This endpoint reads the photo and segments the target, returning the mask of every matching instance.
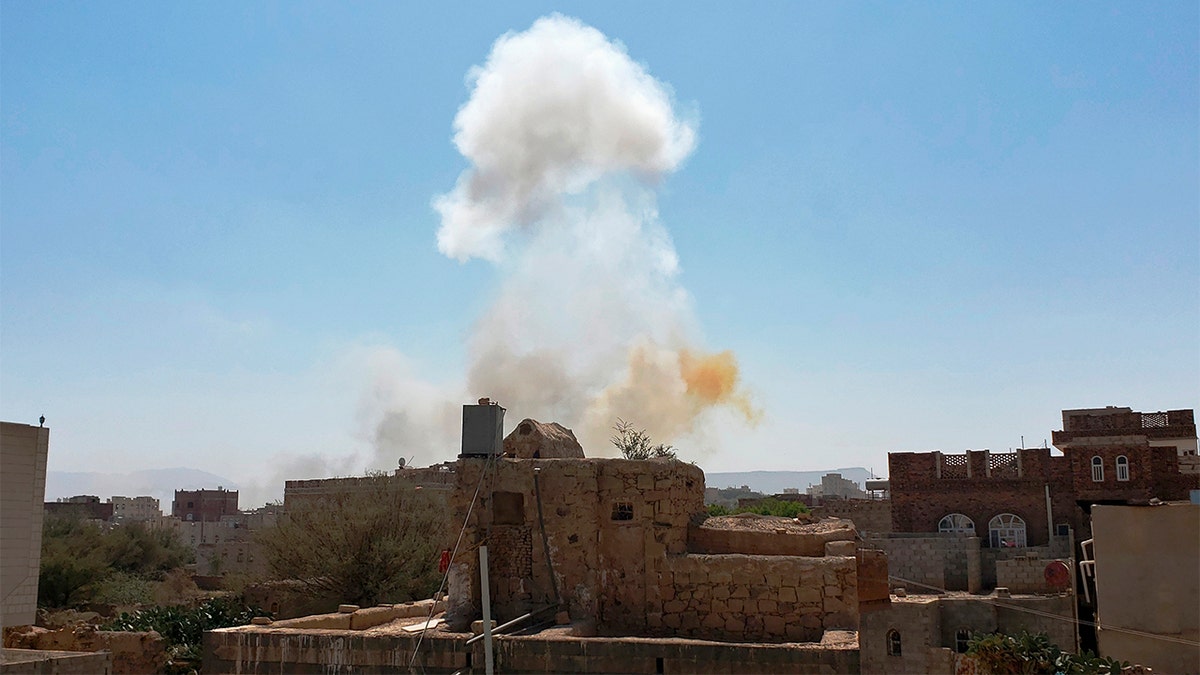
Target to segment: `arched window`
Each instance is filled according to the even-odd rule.
[[[941,533],[952,533],[963,534],[967,536],[975,536],[975,526],[972,520],[965,515],[958,513],[953,513],[945,516],[939,521],[938,530]]]
[[[1095,482],[1103,482],[1104,478],[1103,459],[1098,456],[1094,456],[1091,460],[1092,480]]]
[[[1026,526],[1024,520],[1010,512],[993,517],[989,522],[990,546],[994,548],[1026,547]]]
[[[1128,458],[1123,455],[1116,458],[1116,476],[1118,481],[1127,481],[1130,479]]]
[[[902,656],[902,648],[901,637],[898,631],[892,629],[886,634],[887,654],[891,656]]]
[[[971,637],[971,629],[963,628],[956,631],[955,642],[956,651],[959,653],[967,653],[968,648]]]

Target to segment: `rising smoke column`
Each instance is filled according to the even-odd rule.
[[[452,191],[433,201],[442,221],[437,236],[439,251],[461,261],[479,257],[495,264],[502,279],[492,306],[476,323],[469,343],[471,366],[466,385],[473,394],[492,396],[520,416],[559,421],[575,428],[590,454],[605,452],[610,428],[619,416],[647,429],[657,440],[670,441],[694,432],[707,411],[724,405],[753,421],[758,415],[738,385],[737,363],[732,353],[706,354],[694,347],[699,334],[689,296],[678,280],[679,264],[673,243],[658,219],[654,187],[664,176],[676,170],[696,146],[696,124],[677,115],[669,90],[629,57],[623,46],[575,19],[554,15],[537,20],[528,31],[506,34],[496,41],[485,63],[470,72],[471,95],[454,119],[454,144],[470,164]]]

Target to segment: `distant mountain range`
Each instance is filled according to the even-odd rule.
[[[706,472],[706,486],[722,488],[748,486],[752,490],[766,494],[781,494],[785,488],[795,488],[804,493],[809,486],[820,483],[823,476],[829,473],[839,473],[843,479],[854,481],[860,488],[864,488],[864,482],[872,477],[867,469],[859,467],[812,471],[761,471],[739,472]]]
[[[115,496],[151,496],[159,499],[160,505],[164,512],[170,512],[175,490],[214,489],[221,487],[228,489],[237,489],[238,485],[229,479],[203,471],[181,467],[177,468],[140,470],[125,473],[73,472],[47,471],[45,500],[50,501],[80,495],[96,495],[103,501]]]

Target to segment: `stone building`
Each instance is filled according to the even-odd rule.
[[[222,516],[238,514],[238,490],[227,490],[222,487],[213,490],[204,489],[196,490],[176,490],[172,507],[172,516],[183,521],[215,522],[220,520]]]
[[[819,642],[825,632],[857,629],[860,597],[859,566],[875,564],[874,576],[887,577],[883,559],[859,563],[852,526],[845,520],[818,531],[795,529],[792,519],[740,518],[746,526],[704,524],[704,473],[696,466],[675,460],[578,459],[522,459],[462,457],[456,470],[457,486],[451,501],[455,522],[465,522],[466,550],[461,550],[451,566],[447,623],[460,629],[481,615],[478,544],[488,544],[492,613],[500,622],[547,608],[563,607],[582,634],[662,636],[765,642]],[[872,592],[886,599],[886,585]],[[774,523],[755,528],[750,521]]]
[[[386,476],[371,476],[294,480],[285,481],[284,502],[284,510],[297,508],[300,504],[317,502],[323,499],[336,499],[339,495],[377,489],[379,480],[385,479],[402,481],[440,495],[448,495],[453,488],[455,482],[453,461],[426,467],[419,468],[403,466]]]
[[[1069,593],[1039,595],[1027,594],[1017,595],[993,594],[981,596],[961,593],[939,595],[893,596],[889,604],[863,616],[859,636],[861,673],[911,675],[923,673],[979,672],[973,669],[959,669],[957,665],[973,635],[993,633],[1017,634],[1024,630],[1034,633],[1045,633],[1053,643],[1065,651],[1075,651],[1077,643],[1074,627],[1074,596]]]
[[[822,476],[820,484],[811,486],[807,489],[807,494],[812,497],[838,499],[865,499],[869,496],[853,481],[844,479],[840,473],[829,473]]]
[[[101,501],[100,497],[95,495],[78,495],[66,498],[61,498],[53,502],[44,502],[44,509],[47,513],[57,515],[72,515],[82,517],[91,520],[98,520],[106,523],[112,520],[114,510],[113,503]]]
[[[1090,508],[1095,503],[1147,503],[1152,499],[1168,500],[1186,498],[1190,489],[1200,488],[1200,474],[1191,472],[1180,454],[1195,445],[1196,429],[1191,409],[1154,413],[1135,413],[1124,407],[1092,410],[1064,410],[1064,430],[1054,432],[1054,441],[1064,454],[1055,456],[1048,448],[1020,449],[1013,452],[968,451],[959,455],[937,452],[889,454],[892,523],[894,532],[926,533],[939,532],[981,537],[985,549],[1049,545],[1052,533],[1076,532],[1079,539],[1090,536]]]
[[[37,601],[49,428],[0,421],[0,552],[0,627],[34,624]]]
[[[159,520],[162,516],[159,499],[149,496],[128,497],[122,496],[113,496],[110,500],[112,507],[112,517],[115,522],[149,522]]]

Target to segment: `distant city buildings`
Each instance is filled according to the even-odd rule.
[[[185,521],[215,522],[227,515],[235,515],[239,513],[238,504],[238,490],[227,490],[222,487],[212,490],[205,489],[195,490],[176,490],[171,515],[176,518]]]

